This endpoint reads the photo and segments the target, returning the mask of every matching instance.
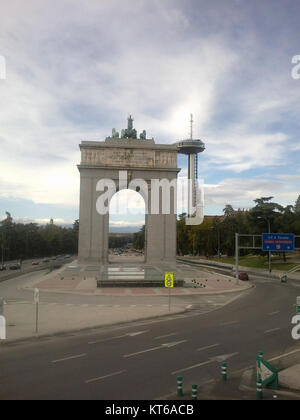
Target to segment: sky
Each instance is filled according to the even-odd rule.
[[[71,224],[79,215],[79,173],[76,166],[80,161],[79,144],[82,140],[101,141],[109,136],[113,127],[119,130],[126,127],[128,114],[133,114],[138,132],[146,128],[148,136],[158,143],[170,144],[189,135],[190,113],[194,115],[194,137],[203,139],[207,148],[199,157],[199,175],[205,184],[205,214],[220,214],[227,203],[236,208],[250,208],[257,197],[274,195],[274,201],[283,205],[294,204],[300,192],[300,144],[299,137],[300,79],[292,78],[292,57],[300,54],[299,35],[300,4],[298,0],[212,0],[208,2],[201,0],[70,0],[0,0],[0,220],[8,210],[16,221],[45,223],[52,217],[57,224]],[[143,203],[136,196],[128,206],[140,208],[140,213],[111,218],[111,229],[136,229],[143,224]],[[186,176],[187,158],[179,155],[180,177]]]

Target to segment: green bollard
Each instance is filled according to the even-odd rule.
[[[221,368],[222,380],[225,381],[227,380],[227,363],[225,362],[223,362],[221,366]]]
[[[177,379],[177,395],[179,396],[183,396],[183,380],[182,376],[178,376]]]
[[[262,399],[263,398],[262,383],[261,377],[259,373],[259,375],[257,381],[257,397],[258,399]]]
[[[197,400],[197,385],[195,384],[193,385],[192,386],[192,400]]]

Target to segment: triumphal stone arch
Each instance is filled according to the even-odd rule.
[[[111,195],[105,200],[103,194],[107,194],[107,188],[101,188],[108,182],[106,180],[111,180],[117,191],[128,187],[137,191],[144,197],[146,208],[145,262],[149,264],[166,263],[175,263],[176,255],[176,195],[173,188],[169,188],[171,193],[166,195],[170,205],[170,211],[166,212],[163,208],[163,190],[157,182],[167,181],[176,183],[177,175],[180,170],[177,166],[177,149],[175,145],[156,144],[154,139],[147,139],[144,130],[137,139],[137,131],[133,127],[133,121],[130,115],[127,129],[123,130],[120,137],[114,128],[111,136],[102,141],[84,141],[80,144],[81,156],[81,162],[78,166],[80,174],[80,210],[79,245],[79,262],[92,261],[102,264],[108,264],[109,214],[99,211],[100,203],[106,202],[108,208]],[[153,206],[153,185],[159,185],[159,206]],[[146,190],[140,186],[141,182],[146,186]],[[153,207],[157,208],[153,212]]]

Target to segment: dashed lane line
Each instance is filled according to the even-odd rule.
[[[168,334],[155,337],[154,340],[158,340],[159,339],[168,337],[173,336],[177,334],[178,333],[175,332]]]
[[[75,355],[60,359],[59,359],[52,361],[53,364],[62,362],[75,359],[81,358],[87,356],[87,354],[85,353],[83,354]]]
[[[221,323],[220,326],[227,326],[239,323],[239,321],[231,321],[229,322]]]
[[[111,377],[116,376],[122,374],[126,372],[126,370],[121,370],[123,371],[120,371],[109,374],[99,377],[90,379],[85,381],[86,384],[92,383],[98,381]]]
[[[218,344],[215,344],[211,345],[196,349],[196,351],[201,351],[213,348],[218,346],[221,344],[216,343]]]
[[[145,353],[146,353],[161,349],[170,348],[186,342],[188,341],[186,340],[181,340],[181,341],[173,343],[168,343],[162,344],[159,346],[158,346],[144,350],[137,352],[129,354],[122,356],[125,358],[127,358]]]
[[[271,329],[264,331],[264,335],[265,334],[273,332],[278,331],[281,329],[279,328],[274,328],[272,329]]]
[[[172,371],[172,375],[186,371],[191,370],[198,367],[213,363],[216,361],[214,360],[210,360],[197,364],[184,368],[177,370],[173,372]]]

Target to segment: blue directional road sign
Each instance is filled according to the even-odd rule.
[[[282,252],[287,252],[294,251],[295,243],[295,239],[294,234],[277,234],[270,233],[266,234],[262,234],[262,247],[263,251]]]

